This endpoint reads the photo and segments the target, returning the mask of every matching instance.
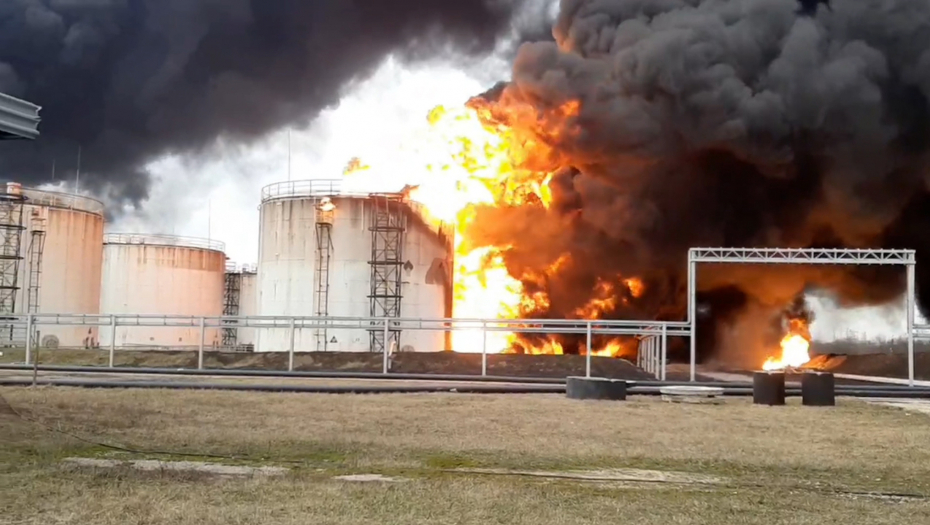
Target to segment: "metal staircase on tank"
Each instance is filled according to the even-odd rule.
[[[329,198],[324,197],[316,208],[316,241],[315,292],[314,301],[316,317],[328,317],[328,306],[330,282],[330,268],[334,249],[332,239],[332,229],[335,212],[335,207]],[[325,327],[315,329],[314,334],[317,351],[327,351],[329,342],[327,329]]]
[[[27,301],[27,313],[39,313],[40,294],[44,247],[46,235],[46,219],[40,213],[39,209],[34,209],[30,218],[31,236],[28,251],[28,276]],[[37,347],[39,343],[39,332],[35,331],[31,336],[33,340],[33,346]]]
[[[390,195],[371,195],[370,227],[372,242],[371,259],[369,263],[371,267],[370,288],[370,317],[389,318],[397,318],[401,316],[403,251],[407,214],[399,197]],[[374,325],[370,329],[370,351],[383,353],[385,349],[399,349],[400,330],[389,329],[386,341],[383,326]]]
[[[21,193],[8,192],[0,194],[0,346],[14,346],[25,342],[25,329],[16,327],[10,322],[12,318],[6,317],[16,313],[16,301],[19,288],[18,284],[20,263],[22,259],[21,252],[21,245],[23,228],[23,207],[24,199]]]
[[[240,311],[240,296],[242,276],[242,272],[236,270],[235,265],[227,266],[225,275],[224,292],[224,303],[223,316],[238,316]],[[224,327],[222,330],[221,340],[223,348],[237,350],[237,342],[238,328],[234,327]],[[236,321],[226,321],[224,324],[234,325]]]

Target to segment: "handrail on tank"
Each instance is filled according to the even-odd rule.
[[[104,203],[91,197],[55,191],[33,188],[22,188],[22,193],[27,199],[27,203],[35,205],[77,210],[102,215],[104,214],[105,208]]]
[[[308,197],[334,197],[367,198],[384,197],[401,202],[430,228],[434,228],[436,234],[443,234],[450,237],[454,234],[453,225],[432,220],[425,206],[418,202],[407,198],[403,192],[371,192],[345,191],[341,189],[342,179],[315,179],[310,180],[287,181],[270,184],[262,188],[261,199],[262,204],[275,199],[296,199]]]
[[[353,197],[366,198],[375,195],[383,195],[395,197],[400,197],[401,193],[387,193],[352,191],[342,191],[342,179],[314,179],[308,180],[286,181],[270,184],[261,189],[261,199],[263,203],[269,200],[284,198],[319,197]]]
[[[262,202],[270,199],[291,197],[324,196],[336,196],[342,194],[342,181],[338,179],[317,179],[315,180],[308,180],[286,181],[269,184],[262,188],[261,193],[261,198]]]
[[[257,265],[253,264],[237,264],[236,262],[227,260],[225,266],[225,273],[257,273]]]
[[[225,243],[217,240],[200,238],[158,234],[108,233],[104,235],[104,244],[150,245],[157,246],[170,246],[211,250],[221,252],[225,252]]]

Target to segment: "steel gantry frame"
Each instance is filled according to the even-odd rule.
[[[0,193],[0,316],[6,319],[16,312],[16,301],[19,288],[19,270],[22,259],[21,247],[23,228],[24,197],[18,192]],[[14,344],[17,338],[15,327],[4,323],[2,327],[4,333],[3,337],[9,339],[3,343]]]
[[[242,272],[233,267],[226,269],[225,278],[223,315],[233,317],[238,316],[240,311],[240,303],[242,276]],[[236,349],[238,342],[238,328],[231,326],[227,326],[222,329],[222,346],[226,348]]]
[[[697,263],[753,264],[807,264],[830,265],[903,265],[906,269],[907,288],[905,294],[905,305],[907,325],[908,385],[914,386],[914,345],[915,268],[916,264],[915,250],[906,249],[785,249],[773,248],[765,249],[743,248],[690,248],[688,258],[688,303],[687,322],[690,327],[690,381],[696,381],[696,325]]]

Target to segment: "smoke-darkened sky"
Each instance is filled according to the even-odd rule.
[[[119,198],[137,200],[145,196],[149,183],[143,165],[166,153],[196,152],[220,138],[246,142],[286,125],[305,125],[323,108],[337,101],[346,82],[364,78],[390,53],[413,60],[441,55],[475,55],[489,52],[504,36],[533,39],[546,38],[545,7],[531,0],[358,0],[351,2],[333,0],[6,0],[0,2],[0,90],[43,106],[42,138],[34,143],[17,143],[0,151],[0,169],[7,178],[35,184],[51,180],[53,161],[61,171],[74,169],[81,146],[82,184]]]

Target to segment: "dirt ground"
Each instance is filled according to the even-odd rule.
[[[444,394],[351,396],[217,392],[0,388],[0,433],[0,523],[17,524],[330,524],[585,524],[625,522],[644,524],[893,524],[930,522],[930,419],[922,415],[841,398],[836,408],[759,407],[737,398],[720,405],[683,405],[633,398],[626,402],[579,402],[552,395],[486,396]],[[283,475],[235,475],[264,468]]]

